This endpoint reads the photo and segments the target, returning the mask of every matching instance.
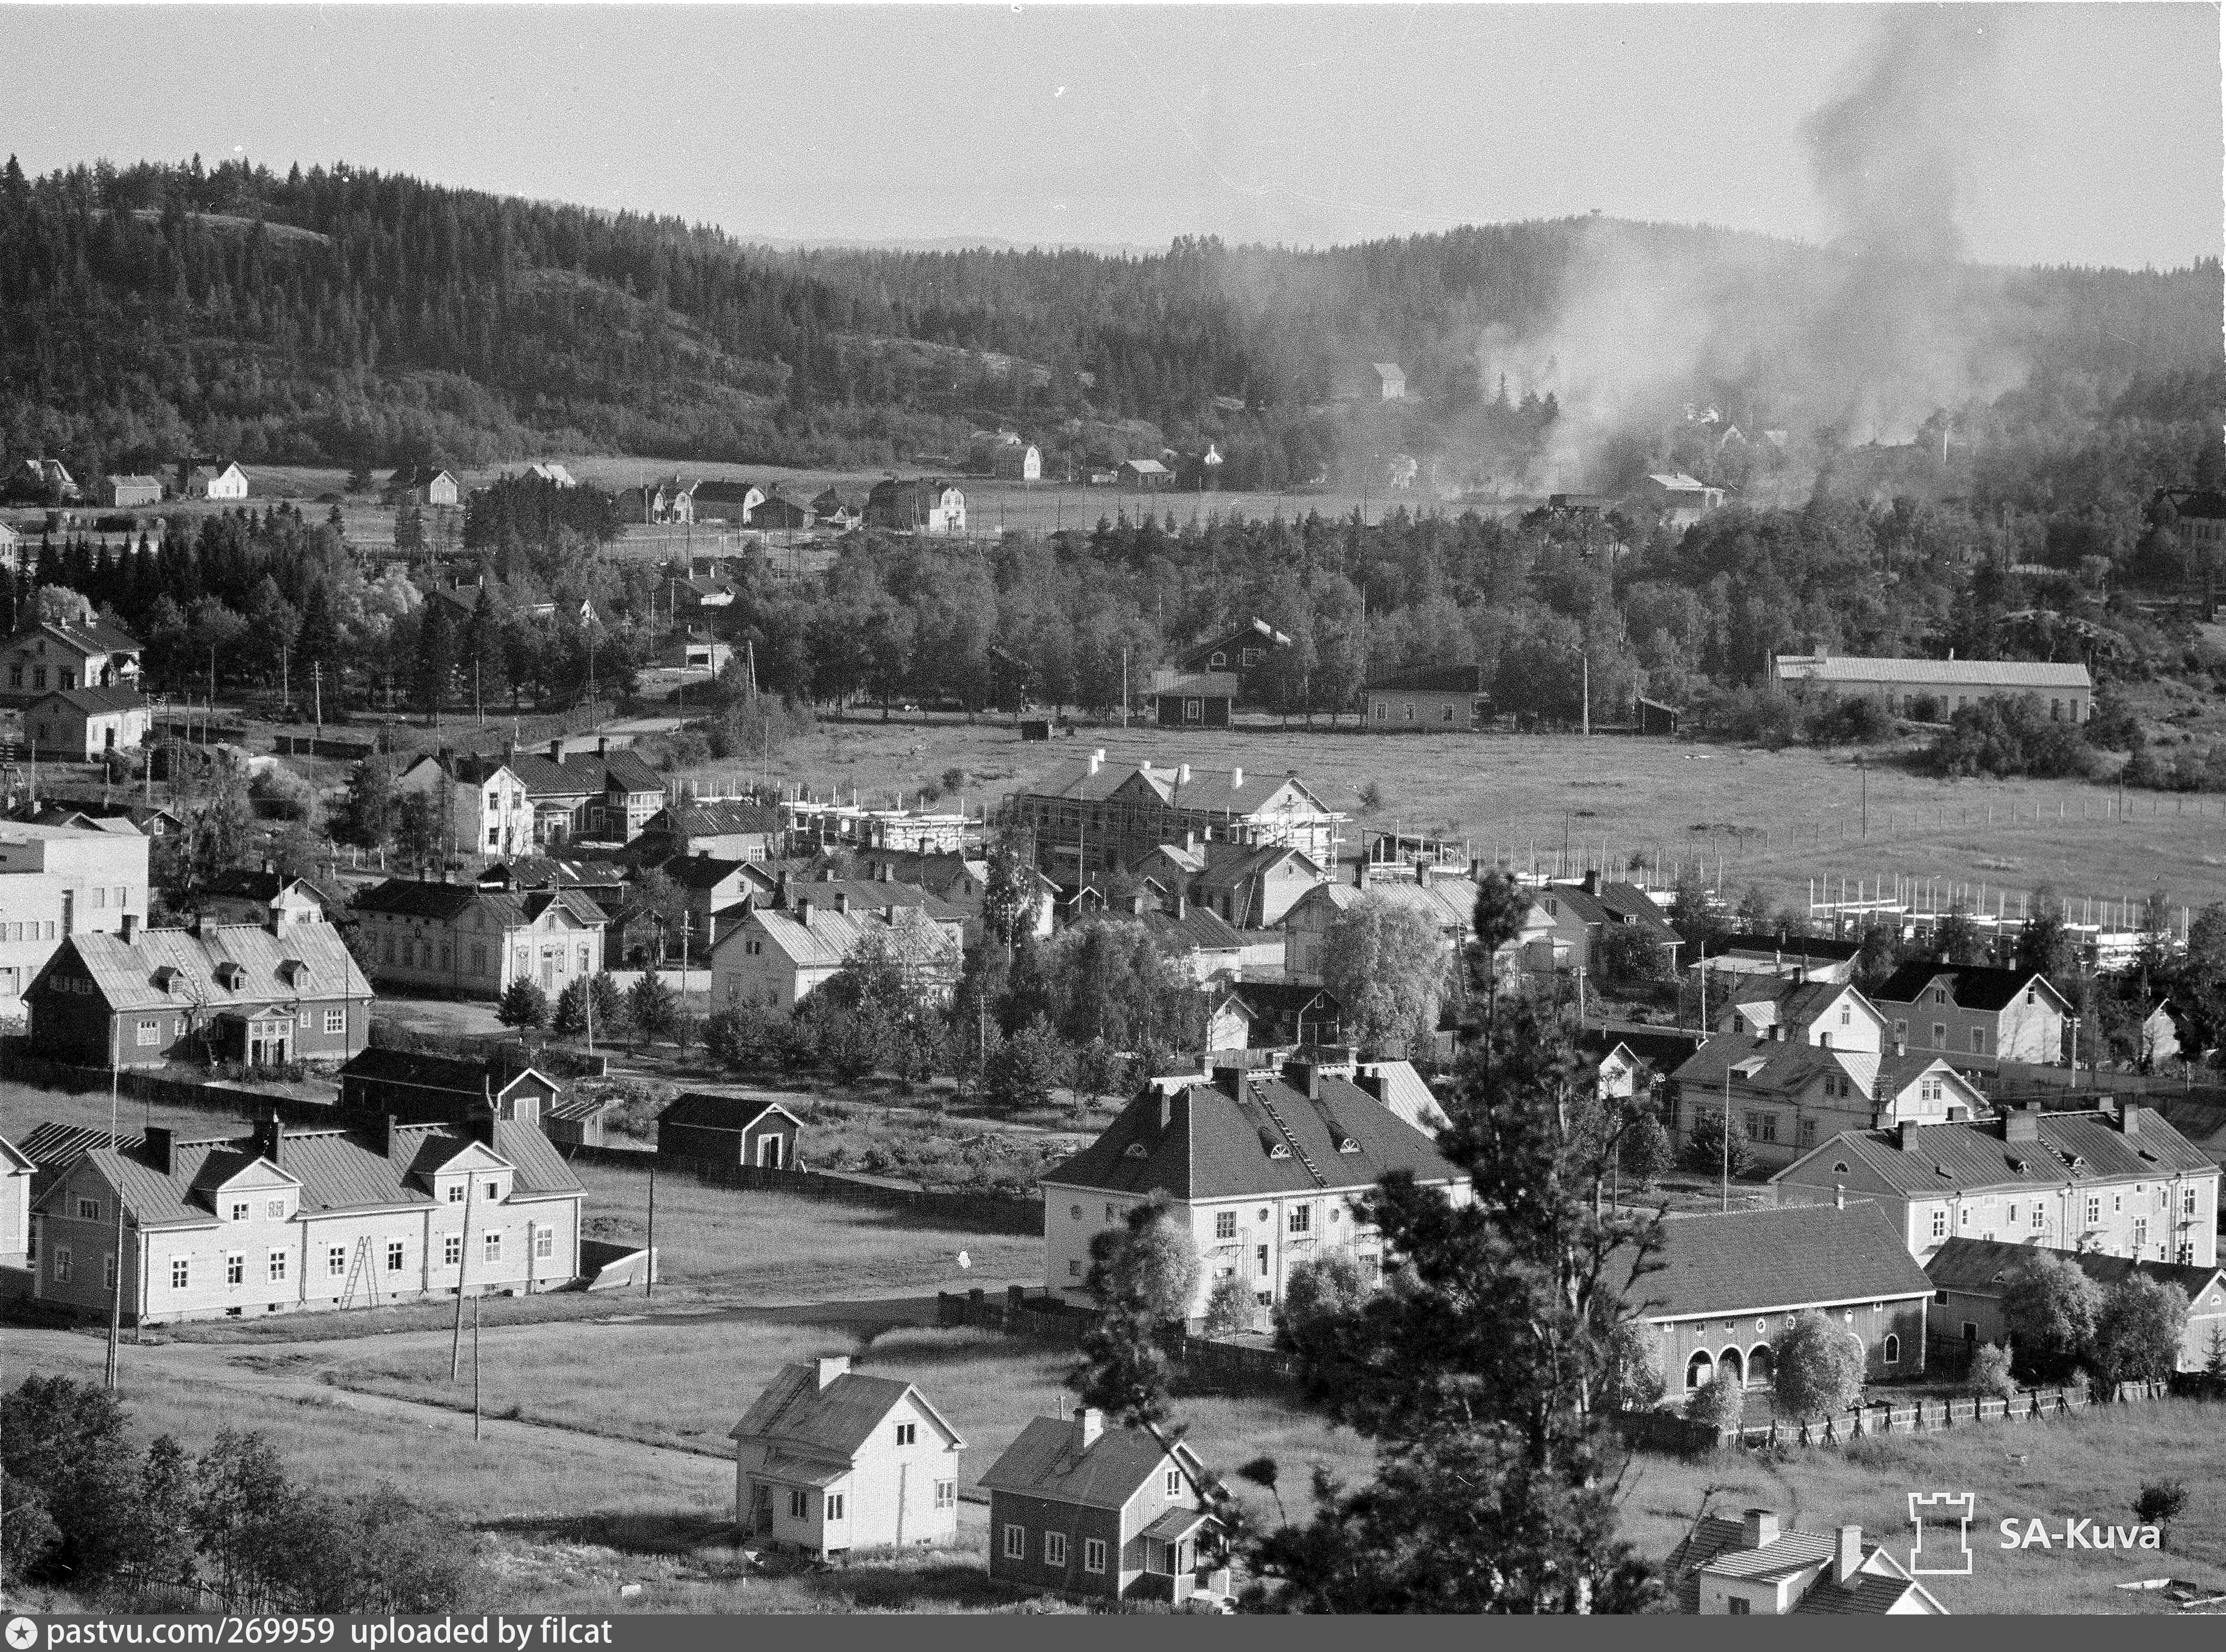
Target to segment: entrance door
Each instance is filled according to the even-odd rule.
[[[760,1167],[783,1168],[785,1141],[779,1134],[761,1134],[757,1141],[758,1162]]]
[[[541,957],[541,983],[544,990],[555,987],[557,965],[555,954],[544,950]]]

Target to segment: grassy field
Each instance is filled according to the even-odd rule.
[[[2115,1407],[2060,1421],[1975,1427],[1936,1435],[1873,1437],[1842,1452],[1797,1452],[1780,1460],[1731,1452],[1690,1463],[1648,1455],[1636,1460],[1622,1528],[1644,1553],[1659,1559],[1689,1526],[1705,1496],[1713,1512],[1734,1514],[1748,1506],[1775,1508],[1782,1518],[1817,1530],[1858,1521],[1905,1561],[1914,1534],[1908,1524],[1909,1492],[1974,1492],[1973,1575],[1925,1579],[1951,1613],[2103,1613],[2158,1609],[2154,1598],[2115,1590],[2115,1583],[2170,1574],[2226,1590],[2226,1414],[2216,1404],[2177,1401]],[[2191,1503],[2164,1554],[2000,1548],[1999,1522],[2040,1517],[2058,1534],[2067,1515],[2132,1524],[2131,1503],[2143,1481],[2168,1474],[2185,1480]]]
[[[1111,762],[1182,763],[1298,775],[1328,804],[1349,812],[1348,849],[1368,830],[1423,831],[1467,842],[1475,854],[1553,868],[1567,842],[1571,868],[1606,863],[1700,867],[1734,894],[1760,882],[1777,901],[1806,902],[1809,879],[1933,878],[2011,897],[2047,883],[2067,899],[2135,900],[2159,886],[2177,904],[2194,905],[2226,896],[2226,800],[2129,793],[2122,821],[2110,790],[2063,782],[1933,780],[1896,767],[1856,766],[1854,752],[1791,748],[1776,753],[1662,740],[1510,734],[1390,738],[1357,730],[1271,727],[1167,734],[1154,728],[1084,727],[1075,739],[1025,745],[1009,722],[913,719],[887,723],[863,717],[828,723],[783,752],[773,778],[825,791],[856,790],[863,802],[893,798],[963,771],[964,806],[976,810],[1103,746]],[[1364,810],[1359,789],[1373,784],[1381,803]],[[712,764],[696,778],[743,778]],[[1870,832],[1861,831],[1867,791]]]

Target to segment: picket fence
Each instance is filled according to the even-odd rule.
[[[2098,1404],[2142,1402],[2174,1394],[2175,1382],[2159,1380],[2120,1382],[2110,1395],[2098,1399],[2084,1389],[2056,1387],[2023,1390],[2013,1397],[1923,1397],[1867,1403],[1820,1418],[1794,1420],[1774,1419],[1764,1425],[1739,1424],[1719,1428],[1672,1413],[1655,1410],[1619,1414],[1617,1423],[1626,1441],[1637,1448],[1695,1456],[1716,1449],[1760,1449],[1784,1446],[1843,1446],[1855,1439],[1878,1435],[1930,1433],[1988,1423],[2046,1420],[2075,1414]]]
[[[918,1223],[959,1230],[1041,1237],[1045,1210],[1040,1198],[938,1191],[810,1169],[769,1168],[661,1153],[644,1149],[582,1145],[567,1148],[568,1160],[678,1175],[707,1185],[748,1191],[778,1191],[894,1210]]]
[[[1011,1337],[1078,1346],[1094,1320],[1091,1315],[1046,1295],[1030,1297],[1023,1286],[1008,1286],[1002,1299],[992,1298],[984,1289],[938,1293],[938,1325],[948,1327],[968,1326],[995,1331]],[[1289,1387],[1298,1380],[1295,1362],[1275,1350],[1193,1335],[1180,1329],[1168,1331],[1161,1338],[1162,1349],[1193,1384],[1251,1392],[1264,1387]]]

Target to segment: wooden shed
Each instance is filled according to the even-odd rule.
[[[767,1098],[690,1092],[676,1098],[658,1116],[657,1151],[660,1157],[773,1169],[798,1169],[798,1146],[803,1121],[782,1105]]]

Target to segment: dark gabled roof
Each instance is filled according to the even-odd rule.
[[[477,1101],[491,1092],[499,1095],[523,1076],[546,1077],[529,1069],[506,1073],[487,1061],[373,1046],[359,1052],[340,1070],[343,1080],[353,1077],[453,1093]]]
[[[530,797],[587,797],[602,790],[601,759],[577,759],[560,763],[544,757],[519,753],[506,759],[506,766],[519,778]]]
[[[789,1450],[849,1460],[908,1394],[940,1426],[956,1446],[965,1442],[908,1382],[845,1370],[821,1387],[813,1364],[790,1363],[784,1366],[730,1432],[730,1439],[766,1440]]]
[[[493,863],[480,873],[481,887],[517,891],[550,888],[620,887],[630,880],[630,868],[615,861],[574,860],[542,855],[523,855]]]
[[[133,688],[97,686],[52,691],[32,701],[30,709],[52,701],[59,701],[84,715],[93,716],[145,709],[148,704],[145,696]]]
[[[336,907],[342,904],[338,895],[308,879],[294,877],[270,869],[229,867],[217,874],[204,888],[207,896],[265,902],[274,900],[288,888],[298,885],[327,907]]]
[[[1340,1022],[1344,1007],[1326,988],[1288,982],[1243,982],[1229,985],[1221,1001],[1238,1003],[1248,1015],[1275,1035],[1270,1043],[1294,1042],[1302,1022],[1313,1024],[1315,1030]]]
[[[2197,1301],[2226,1269],[2226,1263],[2204,1266],[2146,1261],[2093,1252],[2076,1252],[1958,1236],[1949,1238],[1924,1267],[1937,1289],[1982,1296],[1996,1294],[2002,1276],[2033,1255],[2045,1255],[2071,1261],[2098,1285],[2108,1288],[2136,1274],[2181,1287],[2191,1302]]]
[[[1711,958],[1733,953],[1759,956],[1782,956],[1789,965],[1806,961],[1835,964],[1856,958],[1862,950],[1860,943],[1831,940],[1797,932],[1783,935],[1741,932],[1708,936],[1702,943],[1702,956]]]
[[[1827,1572],[1792,1607],[1790,1614],[1889,1615],[1918,1585],[1911,1578],[1867,1572],[1858,1573],[1843,1585]],[[1867,1560],[1879,1546],[1865,1545]]]
[[[1929,1295],[1933,1288],[1887,1211],[1873,1201],[1837,1205],[1804,1205],[1666,1217],[1661,1224],[1660,1270],[1642,1275],[1626,1293],[1646,1318],[1675,1318],[1767,1312],[1835,1303]],[[1610,1260],[1609,1274],[1619,1281],[1628,1277],[1631,1253],[1623,1250]]]
[[[1245,944],[1245,935],[1203,905],[1191,905],[1180,918],[1150,908],[1139,917],[1128,917],[1125,921],[1140,922],[1155,943],[1166,949],[1185,955],[1199,951],[1222,951],[1239,950]],[[1124,921],[1122,914],[1108,913],[1103,921]]]
[[[1591,891],[1577,881],[1553,881],[1539,893],[1540,896],[1556,898],[1582,922],[1606,925],[1624,924],[1628,922],[1644,931],[1651,939],[1666,943],[1681,938],[1663,912],[1644,891],[1628,882],[1602,880]]]
[[[1369,681],[1364,687],[1371,691],[1404,691],[1455,693],[1481,695],[1486,692],[1485,668],[1471,664],[1416,667],[1389,673]]]
[[[1057,1503],[1105,1509],[1119,1509],[1152,1479],[1170,1455],[1151,1434],[1142,1428],[1107,1427],[1084,1452],[1075,1453],[1073,1424],[1064,1418],[1033,1418],[1017,1439],[981,1477],[981,1485],[990,1490],[1003,1490]],[[1178,1443],[1173,1449],[1197,1480],[1205,1478],[1202,1466],[1189,1446]]]
[[[599,759],[605,772],[605,790],[613,787],[631,793],[664,791],[664,779],[646,760],[632,751],[621,749],[609,753]]]
[[[474,886],[441,883],[420,880],[390,879],[367,890],[359,890],[351,905],[358,912],[378,912],[448,922],[470,908],[487,893]]]
[[[1631,1053],[1666,1074],[1671,1073],[1707,1041],[1709,1035],[1697,1030],[1624,1021],[1603,1021],[1581,1027],[1577,1039],[1578,1047],[1602,1058],[1619,1045],[1628,1048]]]
[[[778,1101],[769,1097],[721,1095],[691,1091],[677,1097],[660,1112],[656,1121],[699,1128],[742,1132],[768,1112],[779,1111],[800,1126],[802,1121]]]
[[[714,856],[705,853],[689,853],[673,855],[661,863],[658,868],[681,888],[690,890],[711,890],[748,867],[750,862]]]
[[[761,834],[777,836],[781,829],[780,813],[777,807],[735,801],[693,801],[665,807],[645,823],[644,833],[667,832],[684,836]]]
[[[1288,647],[1293,639],[1256,617],[1245,625],[1201,640],[1178,658],[1179,668],[1186,670],[1203,670],[1211,668],[1211,657],[1215,651],[1243,646],[1267,647]]]
[[[37,620],[22,627],[10,642],[42,633],[52,636],[83,656],[142,651],[143,645],[130,634],[95,617],[73,620]]]
[[[115,1148],[139,1144],[141,1137],[111,1134],[92,1128],[45,1121],[36,1126],[16,1145],[22,1154],[43,1169],[65,1166],[93,1147]]]
[[[1951,1000],[1958,1008],[1989,1013],[1999,1012],[2013,1004],[2029,982],[2036,982],[2064,1007],[2063,996],[2042,976],[2032,970],[1930,962],[1902,964],[1871,996],[1877,1003],[1914,1004],[1937,979],[1946,978]]]
[[[1164,1188],[1175,1198],[1189,1200],[1371,1186],[1390,1170],[1408,1170],[1422,1182],[1457,1181],[1462,1173],[1440,1153],[1434,1138],[1396,1117],[1372,1096],[1345,1078],[1322,1077],[1320,1100],[1312,1101],[1275,1073],[1256,1071],[1229,1081],[1237,1091],[1203,1079],[1166,1096],[1149,1089],[1135,1098],[1090,1147],[1043,1174],[1044,1183],[1138,1194]]]
[[[1845,1073],[1847,1066],[1837,1058],[1847,1053],[1797,1040],[1774,1040],[1766,1037],[1727,1032],[1714,1034],[1674,1068],[1671,1075],[1682,1088],[1696,1093],[1720,1095],[1728,1071],[1735,1073],[1739,1083],[1750,1090],[1791,1095],[1819,1075]]]
[[[921,886],[894,880],[822,878],[791,879],[785,886],[790,903],[803,898],[830,907],[837,894],[846,897],[850,909],[878,911],[889,906],[914,909],[932,920],[948,924],[963,922],[970,915]]]

